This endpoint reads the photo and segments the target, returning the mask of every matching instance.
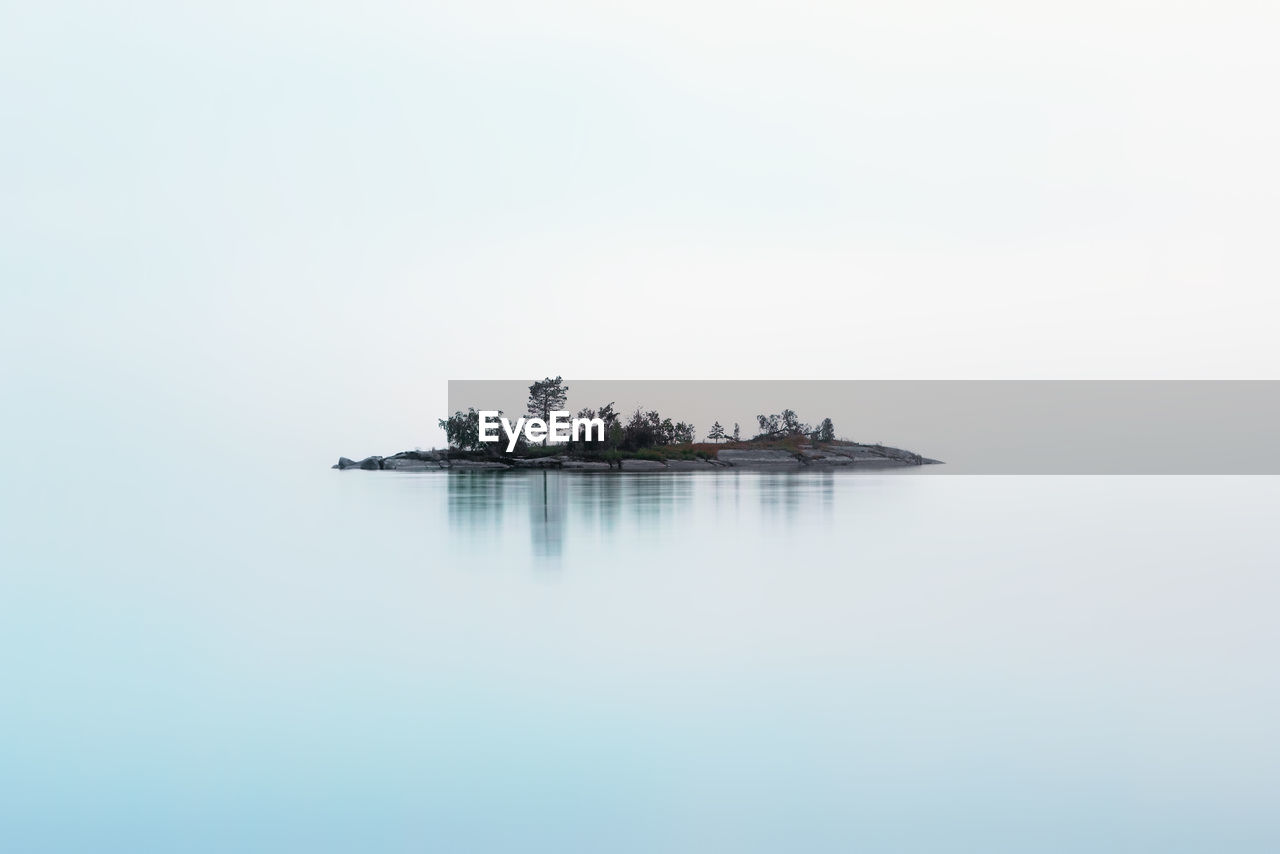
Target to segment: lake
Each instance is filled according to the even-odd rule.
[[[9,483],[0,604],[0,849],[17,852],[490,852],[1204,852],[1280,851],[1280,677],[1277,668],[1278,477],[935,477],[919,471],[671,474],[340,472],[316,469],[129,470],[98,467]]]

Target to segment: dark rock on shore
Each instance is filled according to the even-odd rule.
[[[358,462],[345,457],[340,457],[338,463],[332,467],[341,470],[355,468],[366,470],[378,470],[382,468],[383,458],[378,456],[370,456]]]
[[[567,457],[555,456],[553,457],[525,458],[515,458],[511,460],[512,466],[518,468],[561,468]]]

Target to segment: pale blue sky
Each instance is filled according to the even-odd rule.
[[[1280,124],[1273,109],[1278,15],[1265,3],[891,4],[491,4],[447,8],[417,3],[54,4],[6,4],[0,34],[0,266],[4,377],[19,443],[116,439],[131,446],[186,442],[231,449],[296,440],[313,454],[382,452],[435,442],[449,377],[1125,377],[1276,377],[1279,361],[1271,332],[1276,310]]]

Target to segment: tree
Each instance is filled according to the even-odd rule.
[[[620,416],[615,410],[613,400],[600,408],[595,415],[605,422],[605,440],[603,445],[606,450],[614,450],[620,446],[622,439],[622,429]]]
[[[665,445],[669,445],[676,442],[676,428],[670,417],[662,420],[660,427],[660,444]]]
[[[479,435],[479,417],[477,411],[470,407],[466,413],[457,411],[447,419],[439,419],[438,425],[445,432],[449,447],[461,450],[475,450],[480,446]]]
[[[835,434],[832,420],[829,418],[824,418],[817,431],[818,441],[825,442],[831,442],[835,440]]]
[[[780,415],[769,415],[759,414],[757,418],[761,436],[766,438],[778,435],[781,432]]]
[[[795,411],[785,408],[781,414],[782,429],[785,434],[792,436],[805,434],[810,432],[810,427],[806,424],[800,422]]]
[[[536,381],[529,386],[528,408],[530,416],[540,418],[545,422],[550,422],[551,411],[563,409],[567,395],[568,387],[564,385],[561,376],[553,379],[549,377],[541,381]],[[547,438],[543,438],[543,445],[547,445]]]
[[[582,450],[595,444],[593,431],[588,429],[583,436],[576,440],[570,435],[567,447],[570,453],[574,452],[576,446],[580,446],[576,450]],[[580,419],[591,420],[597,417],[596,410],[585,407],[578,411],[576,417]]]
[[[612,427],[620,421],[619,415],[614,408],[614,402],[612,401],[608,404],[603,406],[597,411],[596,416],[600,418],[605,422],[606,430],[606,434],[610,433]]]
[[[615,435],[620,434],[619,418],[614,409],[614,401],[597,409],[584,407],[578,411],[576,418],[591,420],[599,418],[604,424],[603,438],[598,440],[596,431],[588,429],[583,436],[575,443],[571,438],[569,445],[571,452],[576,444],[582,450],[605,450],[617,447],[618,442],[614,439]]]
[[[725,439],[726,435],[722,425],[717,421],[716,421],[708,434],[707,438],[712,441],[717,443]]]
[[[810,426],[800,421],[795,411],[785,408],[781,414],[764,415],[762,414],[757,416],[760,432],[757,438],[768,439],[774,439],[797,436],[803,436],[813,432]]]
[[[637,408],[622,429],[622,446],[632,451],[663,444],[664,440],[662,426],[662,421],[658,412],[652,411],[645,412]]]
[[[732,437],[734,442],[740,442],[740,429],[739,424],[735,422],[733,428]]]
[[[682,421],[676,423],[673,430],[672,439],[674,444],[692,444],[696,437],[696,430],[694,425]]]

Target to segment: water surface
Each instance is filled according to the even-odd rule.
[[[5,688],[0,714],[0,849],[8,851],[555,851],[1172,852],[1280,851],[1280,682],[1274,664],[1280,547],[1269,532],[1280,501],[1280,479],[1260,477],[930,477],[901,472],[655,474],[334,472],[322,469],[120,472],[98,467],[66,480],[21,481],[7,490],[0,623]]]

